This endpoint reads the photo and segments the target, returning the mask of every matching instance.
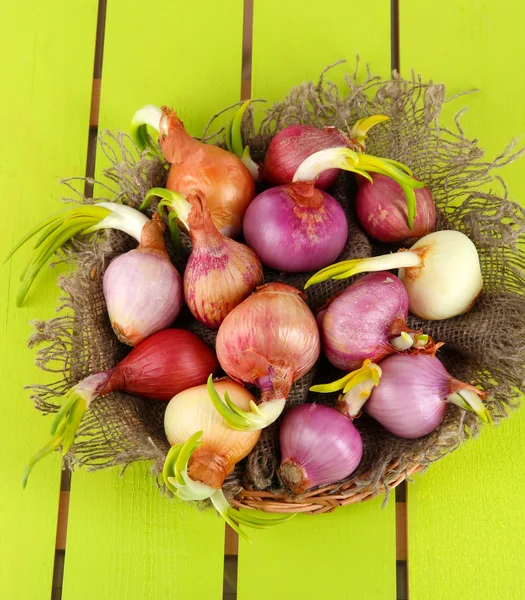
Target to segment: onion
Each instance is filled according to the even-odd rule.
[[[244,235],[247,243],[257,254],[265,266],[286,272],[299,272],[316,270],[333,262],[342,252],[348,236],[348,225],[343,209],[333,197],[315,188],[313,182],[299,182],[284,186],[271,188],[258,195],[248,208],[244,221]]]
[[[358,220],[367,233],[372,237],[382,242],[391,243],[403,242],[408,239],[420,237],[434,231],[436,223],[436,211],[435,204],[429,190],[425,186],[415,190],[416,206],[416,215],[412,229],[407,225],[408,213],[404,191],[398,183],[384,175],[378,174],[373,176],[373,183],[367,180],[361,181],[356,198],[356,208]]]
[[[192,208],[187,221],[192,243],[192,250],[184,274],[184,293],[187,305],[198,321],[209,327],[218,328],[228,314],[263,282],[263,273],[261,264],[255,253],[246,246],[223,236],[212,222],[209,211],[199,194],[188,197]]]
[[[274,136],[268,147],[263,165],[261,178],[277,185],[284,185],[292,183],[295,173],[303,161],[316,152],[331,148],[345,146],[353,150],[364,151],[365,147],[364,141],[370,128],[379,123],[388,120],[388,116],[376,115],[369,118],[358,121],[348,136],[337,128],[333,127],[319,128],[307,125],[294,125],[286,127]],[[327,170],[320,174],[316,182],[317,187],[324,189],[333,184],[340,171],[336,168]]]
[[[62,455],[67,453],[73,443],[76,431],[84,414],[91,402],[112,392],[120,391],[151,399],[168,401],[176,394],[190,387],[206,382],[210,373],[217,373],[218,365],[214,352],[196,336],[188,331],[177,329],[167,329],[154,334],[139,344],[115,367],[106,371],[91,375],[73,387],[65,394],[64,402],[55,417],[51,430],[51,439],[30,461],[24,473],[23,483],[24,487],[31,470],[39,460],[62,445]]]
[[[362,456],[362,442],[360,434],[350,420],[334,409],[323,405],[314,403],[301,405],[292,409],[284,418],[280,428],[281,464],[279,468],[279,477],[288,489],[296,494],[301,494],[310,488],[336,482],[346,478],[357,468]]]
[[[320,344],[318,328],[314,317],[303,299],[301,292],[291,286],[279,283],[273,283],[263,286],[233,310],[226,318],[219,329],[216,344],[217,356],[224,371],[235,380],[254,384],[261,389],[261,403],[255,411],[239,416],[222,403],[215,404],[230,425],[238,429],[261,428],[271,423],[281,414],[292,384],[311,369],[319,356]]]
[[[136,345],[152,334],[165,328],[173,323],[183,305],[181,277],[170,261],[164,244],[163,235],[165,227],[156,214],[154,219],[146,223],[142,229],[139,247],[119,256],[111,262],[103,276],[103,290],[110,321],[115,332],[120,341],[132,346]]]
[[[428,434],[437,428],[443,420],[447,409],[447,403],[453,403],[464,409],[475,413],[485,422],[491,422],[491,415],[481,401],[485,393],[473,386],[464,383],[452,377],[437,358],[421,354],[416,355],[399,355],[391,356],[382,361],[380,365],[382,373],[380,384],[373,390],[369,399],[364,407],[365,412],[376,420],[388,430],[399,437],[411,439],[418,438]]]
[[[457,231],[445,230],[428,234],[415,243],[408,251],[404,250],[394,254],[344,261],[321,270],[308,280],[304,288],[331,278],[342,279],[360,273],[371,271],[380,271],[399,268],[398,276],[406,287],[409,299],[409,309],[415,315],[426,320],[438,320],[450,318],[465,313],[471,308],[480,292],[483,284],[479,257],[475,246],[467,236]]]
[[[333,365],[340,369],[349,371],[357,368],[367,359],[377,362],[389,354],[415,347],[428,352],[435,352],[436,346],[430,338],[410,330],[406,324],[409,302],[407,292],[402,282],[395,276],[385,271],[366,275],[351,285],[333,299],[318,319],[324,354]]]
[[[211,403],[208,390],[212,388],[215,394],[228,398],[229,402],[241,409],[248,409],[254,400],[253,396],[240,385],[229,380],[220,380],[213,386],[210,375],[208,386],[202,385],[188,389],[178,394],[169,402],[165,414],[164,422],[167,439],[172,447],[169,452],[164,465],[163,478],[168,489],[183,500],[204,500],[209,498],[223,518],[239,533],[244,536],[244,532],[237,526],[240,524],[255,527],[277,524],[286,521],[290,517],[281,517],[269,520],[263,516],[245,515],[231,508],[222,491],[224,480],[233,470],[236,464],[252,450],[260,436],[260,431],[233,431],[224,422]]]
[[[255,193],[253,178],[241,160],[231,153],[216,146],[200,142],[189,135],[175,112],[165,107],[161,109],[150,105],[137,112],[132,121],[132,134],[138,146],[143,149],[148,143],[146,126],[150,125],[159,131],[159,142],[165,158],[171,165],[166,186],[167,189],[184,194],[190,194],[198,189],[204,195],[214,223],[222,234],[232,238],[242,231],[242,222],[244,214]],[[154,146],[150,141],[149,146]]]

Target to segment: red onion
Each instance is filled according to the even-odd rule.
[[[395,275],[387,272],[370,273],[358,280],[336,296],[318,318],[321,332],[323,351],[328,360],[337,368],[348,371],[356,369],[367,359],[377,362],[389,354],[416,346],[423,346],[428,351],[435,351],[435,346],[428,336],[419,336],[408,328],[406,324],[409,302],[405,286]]]
[[[299,124],[286,127],[274,136],[268,147],[262,171],[262,178],[274,184],[283,185],[292,183],[294,175],[302,162],[316,152],[326,149],[344,146],[360,152],[365,151],[365,139],[370,128],[379,123],[389,119],[382,115],[375,115],[366,119],[362,119],[357,122],[347,136],[346,134],[334,127],[319,128],[312,126]],[[324,189],[332,185],[339,173],[339,168],[327,170],[320,174],[316,182],[317,187]]]
[[[374,174],[372,177],[373,183],[361,177],[361,179],[356,199],[356,207],[358,219],[365,231],[372,237],[380,241],[388,243],[399,243],[411,238],[418,238],[434,231],[436,223],[436,211],[435,204],[429,190],[426,187],[415,189],[416,207],[416,214],[412,230],[408,225],[408,210],[404,191],[398,183],[386,175]]]
[[[249,171],[240,159],[233,154],[219,147],[196,140],[185,130],[183,122],[178,118],[176,112],[165,107],[159,108],[149,105],[137,111],[132,121],[132,134],[138,146],[144,148],[148,142],[144,134],[147,125],[153,126],[159,133],[159,142],[165,158],[171,165],[166,185],[166,189],[185,194],[191,194],[197,189],[201,190],[205,198],[213,220],[218,229],[225,235],[233,237],[241,233],[243,216],[255,193],[254,181]]]
[[[275,135],[268,147],[265,158],[261,178],[277,185],[284,185],[292,183],[294,174],[301,163],[309,156],[318,150],[349,145],[348,137],[341,131],[333,127],[326,127],[322,129],[306,125],[293,125],[285,128]],[[324,189],[333,184],[339,173],[339,169],[330,169],[320,175],[316,183],[317,187]]]
[[[333,408],[314,403],[302,405],[292,409],[284,418],[280,428],[281,464],[279,470],[279,477],[290,491],[296,494],[302,494],[309,488],[336,482],[346,478],[357,468],[362,456],[362,442],[360,434],[349,419]]]
[[[183,303],[181,277],[171,262],[166,251],[162,235],[165,227],[156,214],[154,219],[145,224],[141,232],[140,244],[137,248],[119,256],[111,262],[103,277],[103,290],[110,321],[115,332],[120,341],[133,346],[141,342],[150,335],[171,325],[179,313]]]
[[[136,346],[116,367],[89,376],[71,389],[65,394],[64,401],[54,420],[51,430],[51,439],[30,461],[24,473],[24,486],[32,468],[43,457],[62,445],[62,453],[66,454],[73,443],[76,431],[85,412],[92,401],[115,391],[120,391],[151,399],[167,401],[180,392],[191,387],[205,383],[210,373],[216,373],[218,365],[214,352],[196,336],[188,331],[177,329],[167,329],[154,334]]]
[[[304,301],[302,293],[291,286],[279,283],[272,283],[263,286],[233,310],[226,318],[219,329],[216,344],[217,356],[224,371],[235,380],[256,385],[261,389],[261,403],[257,409],[266,413],[267,419],[257,419],[248,412],[246,429],[263,427],[274,421],[281,413],[292,384],[311,369],[319,356],[320,348],[319,334],[315,318]],[[226,419],[229,408],[223,404]],[[232,426],[241,428],[236,422]]]
[[[339,256],[343,249],[348,236],[348,226],[344,211],[336,200],[326,193],[315,188],[313,182],[297,182],[289,185],[271,188],[257,196],[248,208],[244,220],[244,234],[247,244],[254,250],[265,265],[280,271],[289,272],[300,272],[316,270],[329,264]]]
[[[491,422],[491,415],[480,400],[485,397],[485,393],[473,386],[464,383],[452,377],[446,370],[438,358],[422,354],[390,356],[380,363],[382,374],[380,383],[373,390],[369,399],[364,407],[365,412],[394,434],[402,438],[415,439],[428,434],[437,428],[443,420],[447,409],[447,403],[453,403],[464,409],[476,413],[484,422]]]
[[[187,197],[192,207],[187,221],[192,243],[192,251],[184,273],[184,293],[187,306],[198,321],[209,327],[218,328],[228,313],[254,291],[263,281],[263,273],[261,264],[255,253],[249,248],[222,235],[213,223],[208,209],[200,194]]]

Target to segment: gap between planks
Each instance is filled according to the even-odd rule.
[[[398,502],[396,505],[396,561],[406,561],[407,557],[407,515],[405,502]],[[68,512],[70,493],[64,490],[60,495],[59,509],[56,542],[56,550],[64,550],[66,546],[67,528]],[[224,552],[226,556],[236,556],[238,553],[238,535],[228,526],[226,526],[225,547]],[[317,518],[314,515],[310,518]]]

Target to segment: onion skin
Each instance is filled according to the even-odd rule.
[[[182,194],[189,195],[198,189],[202,192],[212,216],[213,221],[221,233],[229,237],[237,236],[241,232],[244,214],[255,194],[255,185],[251,174],[241,160],[231,153],[216,146],[200,142],[187,133],[182,122],[177,116],[175,112],[163,106],[160,131],[168,134],[159,136],[159,142],[165,158],[171,165],[167,181],[166,188]]]
[[[237,463],[249,454],[259,439],[261,431],[240,432],[229,428],[211,403],[206,385],[200,385],[177,394],[169,403],[166,410],[164,422],[166,435],[170,445],[185,443],[196,431],[203,430],[202,445],[193,452],[189,462],[188,473],[192,479],[217,489],[221,488],[225,478],[230,474]],[[251,401],[255,401],[254,397],[242,386],[232,381],[222,380],[214,383],[215,388],[223,399],[226,390],[234,404],[244,410],[249,410]]]
[[[222,367],[229,376],[238,381],[256,384],[262,390],[261,401],[266,401],[287,398],[292,384],[312,368],[320,353],[319,331],[314,317],[304,300],[301,292],[289,285],[278,283],[272,283],[263,286],[233,310],[226,318],[219,329],[216,344],[217,356]]]
[[[168,401],[175,395],[184,390],[206,382],[209,375],[218,371],[218,363],[214,352],[195,335],[185,330],[177,329],[167,329],[154,334],[139,344],[113,369],[109,371],[109,380],[98,395],[102,396],[114,391],[121,391],[147,398]]]
[[[166,251],[162,235],[165,227],[158,216],[144,225],[139,247],[115,258],[107,268],[103,278],[103,291],[111,324],[115,333],[120,341],[134,347],[152,334],[171,325],[179,314],[183,304],[182,280],[177,270],[171,263]]]
[[[244,222],[244,234],[247,244],[254,250],[265,265],[283,272],[302,272],[320,269],[335,261],[344,248],[348,235],[348,227],[345,213],[337,201],[326,193],[315,188],[313,182],[297,182],[292,184],[268,189],[256,197],[247,210]]]
[[[275,135],[268,147],[262,171],[262,178],[276,185],[286,185],[292,183],[294,175],[301,163],[313,153],[324,149],[349,145],[349,140],[343,132],[333,127],[319,128],[307,125],[293,125],[285,128]],[[339,169],[331,169],[324,172],[318,177],[316,184],[317,188],[325,189],[333,184],[339,173]]]
[[[399,354],[387,358],[380,363],[382,374],[380,383],[373,391],[364,408],[365,412],[380,423],[383,427],[398,437],[414,439],[427,435],[436,429],[444,419],[448,406],[446,401],[449,395],[460,389],[469,389],[481,394],[479,390],[457,380],[450,375],[438,358],[422,354]]]
[[[435,230],[437,214],[435,204],[430,192],[426,187],[415,189],[416,205],[416,214],[413,229],[408,226],[408,213],[405,195],[400,185],[391,178],[381,174],[373,174],[373,184],[362,177],[356,197],[356,208],[358,220],[368,235],[379,241],[387,243],[400,243],[409,239],[421,237]]]
[[[192,243],[192,250],[184,274],[184,293],[187,306],[198,321],[211,328],[218,328],[228,313],[254,291],[263,281],[262,265],[254,252],[249,248],[222,235],[213,223],[208,208],[199,195],[187,197],[192,206],[188,221]]]
[[[407,330],[406,323],[409,302],[406,290],[399,278],[389,272],[378,272],[369,274],[356,281],[333,299],[327,308],[323,309],[319,318],[323,352],[330,362],[339,369],[350,371],[359,368],[365,359],[375,362],[396,351],[389,343],[389,339]]]
[[[362,442],[360,434],[350,420],[333,408],[316,403],[299,405],[288,412],[284,418],[280,430],[281,464],[278,475],[289,490],[296,494],[301,494],[312,487],[334,483],[348,477],[359,465],[362,455]]]

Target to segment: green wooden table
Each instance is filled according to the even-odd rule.
[[[24,252],[0,270],[2,444],[0,454],[0,599],[5,600],[47,600],[51,597],[67,600],[216,599],[236,588],[239,600],[329,599],[386,600],[405,597],[403,562],[408,559],[408,592],[411,600],[525,599],[525,519],[523,506],[525,491],[525,411],[435,465],[383,510],[379,499],[316,517],[302,516],[275,530],[253,534],[253,543],[238,546],[238,578],[233,568],[236,540],[225,534],[224,523],[211,512],[200,514],[178,502],[162,499],[148,474],[148,465],[135,465],[120,479],[116,470],[73,474],[70,492],[62,479],[58,454],[37,467],[25,493],[19,484],[24,463],[45,437],[51,421],[35,412],[22,385],[47,379],[33,365],[34,354],[25,348],[32,318],[50,318],[57,303],[56,271],[46,275],[23,309],[14,309],[18,276]],[[468,98],[469,111],[461,121],[468,135],[478,137],[490,156],[496,155],[513,135],[525,133],[524,9],[521,1],[456,0],[391,2],[387,0],[312,2],[293,0],[221,0],[100,0],[48,0],[44,2],[21,0],[2,5],[0,116],[4,138],[0,146],[0,197],[3,209],[1,251],[4,255],[24,230],[60,206],[59,177],[100,171],[93,142],[97,128],[126,129],[132,112],[146,103],[175,105],[192,133],[199,133],[212,113],[246,96],[280,99],[292,85],[316,76],[330,62],[359,53],[375,72],[386,76],[394,63],[406,77],[412,69],[447,85],[448,94],[479,87],[481,92]],[[504,171],[513,198],[525,201],[523,165],[513,164]],[[455,100],[442,118],[446,124],[466,100]]]

